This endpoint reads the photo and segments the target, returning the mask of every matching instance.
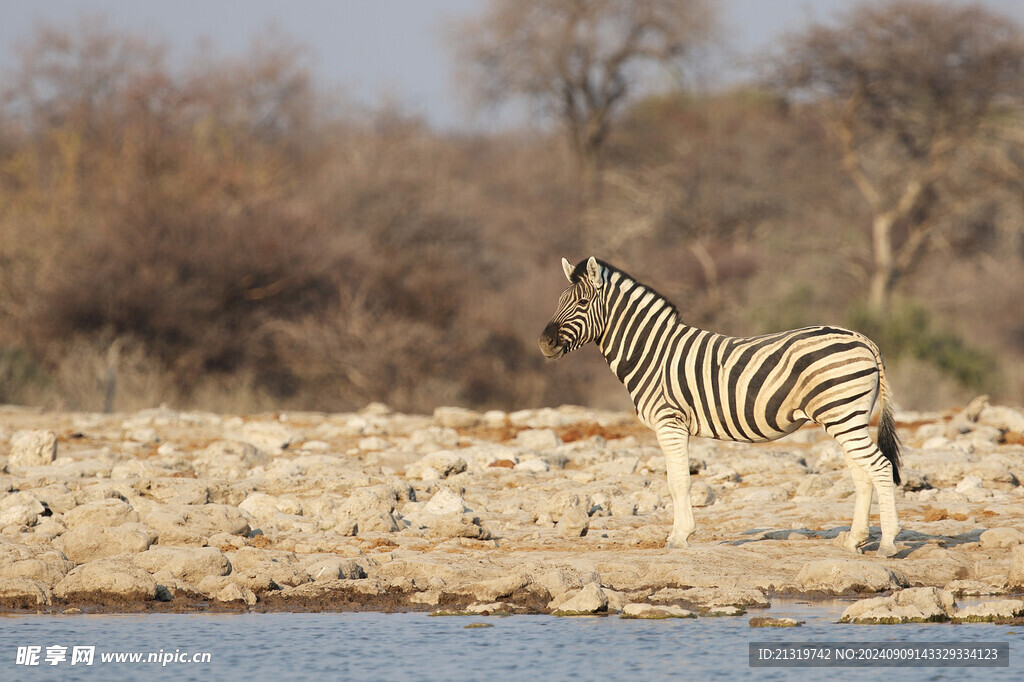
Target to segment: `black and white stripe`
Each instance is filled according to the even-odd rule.
[[[899,444],[894,425],[891,396],[877,346],[861,334],[837,327],[818,326],[748,338],[727,336],[685,325],[673,304],[652,289],[606,263],[590,258],[574,267],[563,259],[563,269],[571,284],[560,297],[558,308],[539,340],[544,356],[555,359],[591,341],[597,344],[612,370],[628,390],[641,420],[655,431],[666,455],[675,516],[670,545],[685,546],[694,526],[689,500],[688,440],[691,435],[746,443],[777,439],[809,421],[819,424],[840,444],[854,478],[856,489],[855,514],[846,547],[854,552],[867,539],[872,486],[878,493],[882,532],[879,554],[889,556],[896,553],[894,541],[899,530],[893,485],[899,483]],[[869,434],[869,417],[879,396],[882,402],[877,446]]]

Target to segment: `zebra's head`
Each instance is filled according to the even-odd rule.
[[[600,293],[606,282],[607,272],[603,265],[592,257],[574,267],[566,259],[562,258],[562,266],[570,285],[560,296],[557,310],[539,338],[539,346],[543,355],[550,359],[556,359],[601,336],[605,323],[604,301]]]

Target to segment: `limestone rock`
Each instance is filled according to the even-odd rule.
[[[249,588],[237,583],[228,583],[213,596],[216,601],[227,603],[240,601],[249,606],[255,605],[258,601],[256,594]]]
[[[1012,527],[1000,527],[986,530],[981,534],[979,539],[982,547],[987,549],[1008,548],[1024,544],[1024,532]]]
[[[302,513],[302,505],[296,501],[285,498],[274,497],[261,492],[251,492],[238,507],[241,511],[246,512],[254,518],[261,521],[273,519],[282,514],[291,515],[298,515]]]
[[[426,528],[428,536],[434,539],[441,539],[464,538],[484,540],[490,538],[490,533],[482,527],[479,517],[472,514],[457,514],[455,515],[439,515],[420,517],[420,521]]]
[[[241,479],[246,477],[252,467],[266,463],[267,457],[256,446],[247,442],[225,440],[215,442],[206,447],[192,462],[192,467],[197,474],[205,478]]]
[[[841,594],[849,591],[860,592],[878,592],[908,586],[908,580],[901,571],[889,568],[881,564],[868,561],[849,559],[824,559],[810,562],[804,565],[796,577],[796,582],[805,590],[818,590],[831,594]]]
[[[694,587],[685,589],[679,589],[667,588],[652,596],[651,600],[668,601],[682,601],[704,609],[729,606],[764,608],[770,606],[770,600],[761,590],[754,588],[704,587]],[[671,594],[673,598],[668,600],[664,598],[667,594]]]
[[[239,439],[254,446],[262,451],[273,453],[284,450],[293,442],[299,440],[297,434],[279,422],[254,421],[245,423],[240,430]]]
[[[573,538],[587,535],[590,521],[588,515],[579,507],[573,507],[563,512],[556,525],[556,530],[561,537],[568,538]]]
[[[889,596],[865,599],[855,602],[843,612],[839,622],[851,623],[882,624],[917,622],[938,622],[947,621],[955,612],[955,601],[953,595],[934,587],[906,588]]]
[[[515,611],[515,607],[505,602],[492,602],[488,603],[474,603],[467,606],[465,610],[468,614],[481,615],[512,615]]]
[[[1024,410],[1001,406],[986,405],[979,415],[977,421],[980,423],[994,427],[1002,431],[1011,431],[1020,434],[1024,434]]]
[[[281,551],[263,550],[251,547],[244,547],[234,552],[228,552],[226,556],[230,561],[234,575],[244,576],[247,584],[256,589],[273,584],[280,587],[293,587],[311,582],[313,578],[294,553]]]
[[[957,579],[949,582],[942,588],[956,596],[978,596],[1000,594],[1003,590],[988,583],[978,581]]]
[[[445,516],[454,515],[460,515],[467,511],[466,503],[462,496],[447,488],[442,488],[431,497],[422,510],[423,513],[431,515],[441,515]]]
[[[231,570],[231,564],[221,550],[213,547],[194,548],[190,547],[165,547],[155,546],[134,556],[132,560],[135,565],[146,570],[151,574],[158,574],[166,573],[185,582],[196,584],[208,575],[219,576],[228,574]]]
[[[1011,562],[1007,578],[1007,585],[1012,589],[1019,589],[1024,588],[1024,545],[1016,545],[1010,549]]]
[[[806,622],[790,618],[755,617],[750,619],[749,624],[750,627],[797,627],[802,626]]]
[[[320,581],[344,579],[360,579],[366,577],[366,573],[362,565],[352,558],[345,558],[332,554],[327,555],[313,555],[302,561],[301,565],[311,579],[315,581]]]
[[[0,577],[0,604],[19,605],[23,603],[36,606],[52,606],[53,593],[50,586],[39,581],[24,577]]]
[[[692,506],[697,507],[703,507],[711,505],[715,499],[715,492],[711,485],[703,481],[692,481],[690,489],[690,498]]]
[[[679,618],[697,618],[696,614],[681,607],[673,605],[666,606],[660,605],[652,605],[644,603],[631,603],[624,606],[620,617],[628,619],[656,619]]]
[[[439,605],[442,593],[438,590],[426,590],[424,591],[415,593],[409,596],[408,601],[412,604],[420,604],[434,606]]]
[[[82,525],[69,530],[62,535],[55,544],[60,548],[70,561],[81,564],[121,554],[134,554],[146,551],[150,545],[150,537],[148,532],[138,524],[128,524],[120,527],[109,527]]]
[[[25,467],[47,465],[53,462],[56,458],[58,445],[55,432],[42,430],[22,430],[14,433],[10,440],[10,452],[8,458],[8,466]]]
[[[514,573],[507,576],[503,576],[474,583],[463,588],[459,591],[472,595],[476,601],[485,602],[492,602],[509,596],[517,590],[529,584],[530,580],[526,575]]]
[[[94,596],[111,597],[126,601],[137,600],[152,600],[156,598],[157,584],[147,571],[131,564],[122,557],[114,557],[90,562],[76,567],[55,586],[53,595],[64,600]]]
[[[123,500],[116,498],[106,498],[77,506],[64,514],[64,524],[70,530],[83,526],[100,527],[117,527],[127,523],[139,522],[140,516],[133,507]]]
[[[528,429],[518,433],[516,437],[515,444],[520,447],[530,450],[539,451],[551,450],[561,445],[562,441],[552,429]]]
[[[22,491],[0,497],[0,528],[11,526],[36,526],[42,514],[46,513],[46,508],[34,493],[30,491]]]
[[[1007,620],[1024,616],[1024,600],[1018,599],[1010,599],[1006,600],[990,601],[957,609],[952,620],[958,622],[987,622]]]
[[[549,463],[543,459],[537,458],[530,458],[519,462],[514,465],[514,470],[518,472],[529,473],[541,473],[549,471],[551,467]]]
[[[608,598],[597,582],[591,582],[579,590],[568,592],[549,603],[548,607],[554,615],[570,616],[581,615],[588,615],[608,610]]]
[[[464,472],[467,468],[467,461],[451,450],[439,450],[426,455],[406,468],[406,477],[411,479],[428,480],[444,479],[450,476]]]
[[[433,419],[439,426],[447,428],[458,429],[463,429],[475,427],[483,421],[483,417],[477,412],[463,408],[457,407],[439,407],[434,410]]]
[[[556,598],[571,590],[578,589],[584,585],[584,582],[576,572],[565,569],[558,568],[545,572],[535,579],[536,584],[546,589],[549,594],[552,598]],[[587,578],[586,582],[598,581],[600,578],[596,572],[592,572]]]
[[[232,535],[246,535],[250,530],[248,517],[235,506],[211,503],[202,505],[159,505],[142,514],[144,523],[156,532],[160,540],[160,544],[206,544],[204,539],[222,532]]]
[[[0,536],[0,578],[29,578],[51,586],[63,579],[74,566],[59,550],[38,546],[28,546],[10,542]]]

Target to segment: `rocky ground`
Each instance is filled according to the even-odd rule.
[[[0,508],[0,610],[62,613],[197,610],[427,610],[440,613],[489,612],[621,613],[626,617],[676,617],[737,614],[782,595],[863,595],[843,618],[859,622],[1005,619],[1024,615],[1024,557],[1024,412],[979,401],[943,414],[898,414],[906,481],[897,498],[902,527],[896,558],[877,558],[878,528],[861,556],[849,554],[839,546],[852,516],[853,484],[837,445],[818,428],[804,428],[784,440],[758,446],[695,440],[690,452],[697,531],[688,550],[663,549],[672,518],[663,459],[652,435],[632,415],[570,407],[503,413],[440,408],[431,416],[397,414],[378,404],[353,414],[286,413],[245,417],[157,409],[117,415],[44,412],[0,406]],[[991,600],[988,606],[956,606],[964,596]]]

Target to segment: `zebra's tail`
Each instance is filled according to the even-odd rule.
[[[901,481],[900,470],[900,455],[901,443],[895,425],[892,393],[885,378],[884,365],[876,348],[875,353],[878,364],[881,407],[877,436],[878,446],[883,456],[891,463],[893,480],[894,484],[899,485]]]

